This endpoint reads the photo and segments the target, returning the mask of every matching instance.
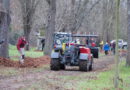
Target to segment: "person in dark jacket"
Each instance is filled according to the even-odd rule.
[[[113,42],[111,47],[112,47],[113,54],[115,55],[116,43],[117,42]]]
[[[19,51],[20,55],[20,64],[23,64],[24,62],[25,57],[24,48],[27,42],[26,41],[24,36],[23,36],[19,38],[17,44],[17,50]]]
[[[41,41],[42,47],[42,51],[43,51],[45,44],[45,39],[42,39]]]

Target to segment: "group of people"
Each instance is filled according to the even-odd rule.
[[[19,59],[20,64],[23,64],[24,62],[25,57],[24,48],[27,43],[28,43],[25,38],[24,36],[23,36],[19,38],[17,44],[17,49],[20,54],[20,61]],[[100,50],[103,51],[104,51],[105,55],[108,55],[110,50],[111,51],[113,52],[114,55],[115,53],[116,43],[115,42],[111,43],[110,44],[106,42],[104,45],[103,41],[101,41],[100,44]],[[45,43],[45,39],[43,39],[42,41],[41,39],[42,46],[42,50],[43,50]],[[96,45],[96,43],[95,42],[91,42],[91,46],[95,47]],[[79,38],[78,40],[77,38],[76,42],[80,44]],[[0,41],[0,46],[3,42],[4,44],[4,41]],[[86,44],[89,44],[87,42],[86,40]]]
[[[115,42],[111,43],[106,42],[104,45],[103,41],[101,41],[100,44],[100,48],[101,52],[104,51],[105,55],[108,55],[111,50],[115,56],[116,43]]]

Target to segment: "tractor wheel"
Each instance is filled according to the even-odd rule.
[[[50,65],[51,70],[56,70],[57,72],[60,68],[60,61],[57,59],[52,59],[51,62],[51,67]]]
[[[79,63],[79,70],[82,71],[87,71],[87,61],[86,60],[82,61],[84,60],[80,60]]]
[[[89,71],[92,71],[93,69],[93,59],[92,57],[91,63],[89,67]]]
[[[64,64],[60,64],[60,68],[61,70],[65,70],[65,65]]]

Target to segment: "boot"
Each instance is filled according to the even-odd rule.
[[[20,62],[21,65],[25,64],[24,63],[24,59],[21,59]]]

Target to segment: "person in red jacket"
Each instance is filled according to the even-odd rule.
[[[91,45],[92,47],[96,47],[96,46],[95,42],[92,42]]]
[[[24,50],[24,48],[27,42],[26,41],[24,36],[23,36],[19,38],[17,44],[17,50],[19,51],[20,55],[20,63],[23,64],[24,62],[25,55]]]

